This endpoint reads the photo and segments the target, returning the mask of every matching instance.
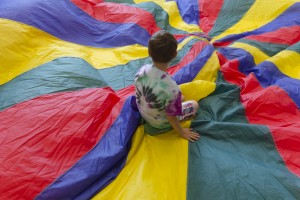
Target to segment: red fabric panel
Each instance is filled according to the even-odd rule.
[[[111,89],[107,88],[98,88],[94,89],[89,89],[73,92],[65,92],[41,96],[36,98],[16,105],[1,112],[0,115],[0,150],[1,154],[0,161],[0,186],[0,199],[10,199],[17,196],[24,199],[32,199],[57,178],[72,166],[83,156],[96,145],[106,131],[111,125],[119,114],[123,104]]]
[[[245,39],[253,40],[261,42],[267,42],[271,43],[280,44],[292,45],[300,41],[300,26],[294,26],[290,27],[284,27],[272,32],[260,34],[261,35],[255,35],[246,37]]]
[[[116,23],[133,23],[137,24],[142,27],[149,32],[150,36],[151,35],[161,29],[157,25],[152,13],[146,11],[142,9],[130,6],[124,4],[104,2],[99,0],[71,0],[74,4],[80,8],[94,18],[101,21]]]
[[[197,55],[206,47],[209,43],[205,41],[200,41],[196,43],[195,43],[191,49],[185,56],[178,64],[173,66],[169,68],[168,69],[168,73],[172,75],[173,75],[179,70],[186,65],[194,60]]]
[[[209,33],[209,32],[212,28],[221,10],[224,0],[213,0],[215,1],[207,0],[199,0],[198,3],[199,10],[200,16],[200,27],[205,33]]]
[[[243,84],[243,80],[246,76],[242,73],[240,72],[238,68],[239,66],[239,61],[237,60],[227,60],[221,53],[217,52],[218,58],[219,58],[220,66],[222,66],[220,69],[221,73],[222,72],[225,79],[230,82],[237,85],[241,85]]]
[[[261,87],[256,77],[252,74],[246,77],[246,76],[238,71],[239,64],[238,60],[227,60],[222,54],[218,53],[219,59],[220,59],[221,69],[226,80],[241,87],[241,101],[245,108],[246,115],[250,124],[259,124],[268,126],[273,136],[274,142],[288,169],[296,175],[300,176],[300,125],[300,111],[295,103],[284,90],[276,86],[272,86],[265,88]]]
[[[233,41],[214,41],[213,44],[214,47],[225,47],[229,46],[232,42]]]

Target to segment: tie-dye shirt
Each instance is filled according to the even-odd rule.
[[[135,81],[136,99],[138,108],[143,118],[152,126],[156,128],[162,129],[170,127],[170,125],[167,119],[166,115],[176,116],[178,115],[182,115],[182,106],[181,93],[179,87],[169,74],[152,65],[144,65],[138,72],[135,77]]]

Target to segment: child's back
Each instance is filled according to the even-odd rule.
[[[152,65],[144,65],[136,75],[135,82],[137,102],[138,107],[143,118],[152,126],[159,129],[164,129],[170,126],[166,115],[180,115],[182,112],[181,97],[181,93],[176,83],[167,72],[163,71]]]

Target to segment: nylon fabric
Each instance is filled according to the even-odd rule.
[[[288,199],[299,200],[300,182],[300,134],[300,86],[299,82],[300,44],[300,0],[277,1],[265,0],[232,1],[228,0],[189,0],[185,1],[169,0],[76,0],[44,1],[35,0],[17,1],[1,0],[0,7],[0,183],[0,199],[118,199],[176,199],[180,200],[207,199]],[[171,62],[167,71],[179,85],[186,100],[198,100],[199,108],[195,118],[182,124],[197,131],[201,137],[197,142],[191,143],[183,139],[174,131],[156,136],[145,135],[141,117],[138,111],[135,99],[134,77],[139,67],[151,62],[147,48],[149,37],[159,29],[166,30],[173,34],[179,44],[177,57]]]
[[[171,26],[176,28],[190,33],[194,33],[201,32],[199,26],[192,24],[188,24],[184,22],[181,16],[178,11],[178,8],[176,3],[171,1],[167,2],[157,0],[159,1],[151,1],[154,2],[167,12],[169,16],[169,22]],[[134,0],[135,3],[150,2],[147,0]]]
[[[82,58],[98,69],[111,67],[117,64],[125,64],[132,60],[139,58],[144,58],[148,56],[147,49],[144,47],[137,44],[130,46],[126,46],[113,49],[105,48],[107,49],[101,48],[86,47],[60,40],[38,29],[16,22],[4,19],[0,19],[0,23],[3,28],[1,32],[2,37],[8,38],[1,43],[5,47],[9,47],[8,51],[15,52],[11,54],[6,54],[6,51],[1,51],[0,54],[2,58],[2,67],[0,69],[0,85],[31,69],[51,61],[59,57],[78,57]],[[25,40],[27,44],[21,47],[17,45],[15,45]],[[12,67],[11,73],[6,73],[6,68]],[[32,58],[29,63],[24,62],[22,61],[27,58]],[[124,57],[120,55],[127,55]],[[30,38],[36,38],[33,40]]]
[[[206,98],[200,101],[200,107],[202,110],[190,126],[201,133],[201,140],[189,146],[188,185],[187,200],[210,199],[271,199],[275,198],[282,199],[296,199],[300,194],[298,189],[300,184],[300,179],[294,174],[287,169],[282,158],[276,149],[274,141],[268,128],[257,124],[249,124],[248,120],[245,116],[245,110],[243,105],[238,101],[240,92],[238,87],[227,83],[219,82],[215,91]],[[282,177],[287,178],[278,182]]]
[[[226,31],[214,37],[213,41],[217,40],[225,36],[225,35],[229,35],[233,33],[235,33],[235,34],[254,30],[260,27],[262,27],[277,18],[282,12],[286,11],[289,7],[295,3],[295,1],[291,0],[284,1],[276,3],[277,4],[271,3],[274,2],[270,0],[266,0],[264,1],[257,1],[253,2],[252,0],[251,4],[252,4],[250,8],[246,10],[244,10],[248,12],[242,14],[243,16],[240,20],[229,28],[224,28]],[[266,12],[262,11],[267,7],[273,11],[271,12]],[[249,24],[247,21],[255,21],[256,23]]]
[[[106,199],[110,198],[117,199],[131,199],[137,196],[141,198],[152,199],[162,198],[167,199],[184,199],[186,192],[185,188],[186,184],[186,178],[188,153],[188,145],[187,141],[179,137],[178,133],[173,130],[163,134],[152,136],[144,133],[144,125],[141,125],[134,134],[132,146],[127,158],[126,165],[119,175],[111,184],[96,195],[93,199]],[[215,85],[208,81],[195,81],[180,86],[182,93],[186,100],[193,99],[197,101],[207,96],[215,89]],[[182,123],[183,127],[189,127],[191,122],[190,120]],[[143,186],[137,187],[137,182],[142,183]],[[193,90],[197,91],[202,90],[201,94],[194,92],[193,94]],[[173,174],[177,174],[177,176],[173,178]],[[158,174],[154,178],[153,174]]]

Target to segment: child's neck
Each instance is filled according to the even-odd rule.
[[[154,66],[158,68],[163,71],[167,72],[167,69],[169,65],[169,63],[161,63],[153,62]]]

